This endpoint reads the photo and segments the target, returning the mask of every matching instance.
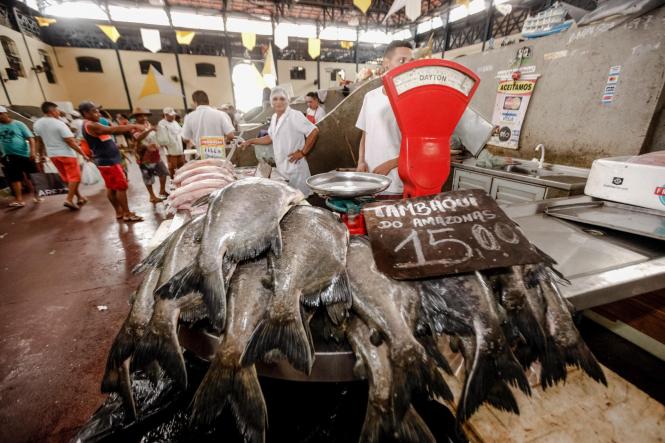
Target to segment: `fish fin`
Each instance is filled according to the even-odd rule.
[[[169,321],[168,328],[156,327],[153,321],[154,317],[151,320],[145,333],[137,345],[134,355],[135,364],[139,367],[148,367],[152,362],[156,361],[166,374],[180,386],[184,390],[187,386],[187,373],[182,352],[177,336],[177,313]]]
[[[474,360],[466,376],[465,383],[458,403],[457,414],[458,420],[465,421],[485,402],[492,393],[493,388],[499,383],[508,382],[518,387],[527,394],[531,393],[529,383],[521,367],[508,348],[496,355],[483,352],[476,347],[474,351]],[[495,393],[510,396],[504,399],[493,396],[492,401],[508,408],[516,401],[511,391],[498,389]]]
[[[415,339],[411,346],[407,346],[399,352],[390,353],[393,366],[393,383],[392,396],[396,422],[402,419],[407,411],[411,402],[411,396],[413,392],[423,392],[432,398],[439,397],[445,400],[453,401],[453,395],[433,360],[428,357],[424,349]]]
[[[142,273],[148,270],[148,268],[157,267],[161,266],[164,260],[166,252],[170,244],[171,235],[164,240],[154,249],[141,261],[131,270],[132,274],[137,274]]]
[[[216,358],[198,388],[194,397],[190,423],[195,426],[211,426],[222,412],[226,405],[230,406],[239,429],[243,436],[245,442],[260,443],[265,442],[265,432],[267,424],[267,411],[265,402],[254,366],[245,368],[237,367],[223,367]]]
[[[183,268],[177,273],[170,278],[167,282],[155,290],[155,294],[160,298],[167,299],[179,298],[195,290],[199,290],[203,278],[202,271],[196,261]]]
[[[308,341],[310,347],[310,351],[311,355],[315,355],[315,351],[314,342],[310,326],[309,327],[309,322],[305,320],[305,319],[310,317],[307,317],[305,312],[305,308],[301,303],[300,309],[300,313],[301,317],[303,320],[303,326],[305,330],[307,335]]]
[[[431,335],[427,336],[423,336],[416,339],[421,343],[429,357],[433,359],[436,363],[438,367],[447,373],[452,375],[453,373],[451,368],[448,362],[439,349],[433,337]]]
[[[545,333],[542,327],[532,312],[527,309],[522,309],[517,315],[511,316],[511,320],[521,334],[522,337],[527,344],[537,355],[541,355],[545,350],[546,342]]]
[[[117,392],[122,400],[127,415],[132,421],[136,421],[138,419],[138,415],[131,387],[130,363],[130,359],[128,358],[117,367],[107,371],[105,375],[113,386],[113,390],[105,390],[102,384],[102,392]]]
[[[196,302],[191,304],[190,306],[184,307],[181,309],[179,319],[184,322],[192,324],[202,319],[206,318],[208,313],[206,305],[202,302]]]
[[[352,299],[350,287],[347,275],[345,271],[334,277],[330,285],[321,292],[320,297],[321,303],[327,306],[328,305],[338,303],[342,303],[349,308],[351,307]]]
[[[358,442],[361,443],[379,443],[382,441],[382,437],[393,428],[392,423],[392,418],[391,414],[387,413],[382,408],[371,401],[368,400],[365,417]]]
[[[305,373],[310,374],[313,363],[313,358],[308,335],[298,311],[287,313],[286,318],[272,318],[268,315],[260,321],[253,333],[241,357],[241,366],[248,366],[262,359],[265,353],[274,349],[280,350],[295,369]]]
[[[253,259],[264,253],[266,250],[270,249],[275,257],[280,257],[282,246],[281,232],[278,226],[270,236],[266,236],[244,244],[244,245],[234,248],[228,250],[226,254],[228,259],[234,262],[241,262]],[[276,251],[271,248],[276,248]]]
[[[412,405],[408,410],[403,420],[400,422],[396,431],[398,437],[397,440],[404,443],[436,443],[436,440],[424,421],[416,411]]]
[[[199,198],[192,203],[191,202],[191,207],[193,208],[197,207],[202,206],[209,203],[212,198],[216,196],[216,191],[212,193]]]
[[[342,324],[349,315],[349,309],[345,303],[335,303],[326,306],[326,310],[327,314],[331,321],[334,325],[338,325]]]
[[[565,382],[567,375],[566,366],[564,356],[560,353],[551,337],[547,337],[546,347],[542,356],[540,359],[541,364],[540,381],[542,389],[545,390],[549,387],[555,385],[561,381]]]
[[[502,381],[499,381],[490,388],[487,398],[488,403],[497,409],[507,412],[511,412],[519,415],[519,408],[516,400],[507,384]]]
[[[562,350],[567,364],[579,367],[590,377],[597,382],[607,386],[607,380],[599,364],[594,356],[585,343],[580,339],[575,344]]]

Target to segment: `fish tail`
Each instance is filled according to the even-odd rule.
[[[370,400],[367,403],[367,407],[363,425],[358,442],[361,443],[379,443],[382,441],[382,437],[393,428],[392,423],[392,418],[391,414],[386,414],[384,409]]]
[[[248,366],[262,359],[267,352],[276,349],[282,352],[294,368],[308,374],[312,371],[313,360],[308,335],[298,310],[286,314],[286,318],[271,318],[270,314],[261,320],[252,334],[241,358],[242,366]]]
[[[135,364],[139,367],[148,367],[152,362],[156,361],[169,377],[173,380],[184,390],[187,386],[187,373],[183,356],[177,336],[176,326],[177,320],[177,312],[172,317],[168,319],[168,324],[155,319],[157,317],[152,317],[145,333],[137,345],[134,355]]]
[[[398,437],[397,440],[406,443],[436,443],[436,440],[424,421],[411,405],[402,422],[400,422],[397,430],[396,431]]]
[[[203,301],[208,310],[208,315],[214,325],[218,328],[223,331],[225,327],[226,319],[226,287],[222,268],[220,267],[212,272],[204,275],[203,278],[201,292],[203,296]]]
[[[393,380],[393,402],[396,422],[400,421],[406,413],[411,402],[411,396],[413,392],[423,392],[432,397],[438,396],[445,400],[453,401],[453,395],[443,378],[434,360],[428,357],[422,346],[414,340],[413,344],[398,354],[392,363],[400,362],[394,367]]]
[[[325,307],[327,314],[331,321],[335,325],[339,325],[343,323],[345,319],[349,317],[349,311],[347,305],[344,303],[333,303]]]
[[[424,348],[429,357],[433,359],[436,363],[438,367],[447,373],[452,375],[453,372],[448,362],[439,349],[433,336],[429,335],[427,336],[422,336],[417,339],[421,344]]]
[[[215,359],[198,388],[194,397],[190,423],[195,426],[211,426],[227,405],[231,407],[237,424],[245,442],[260,443],[265,442],[265,431],[267,424],[267,409],[254,366],[244,368],[240,367],[222,367],[220,361]]]
[[[171,242],[165,239],[156,248],[152,250],[150,254],[137,264],[132,270],[132,274],[137,274],[142,273],[148,270],[148,268],[157,267],[161,265],[164,259],[167,250]]]
[[[517,386],[526,393],[530,394],[530,387],[522,368],[509,350],[496,355],[484,352],[476,347],[474,360],[466,376],[465,384],[458,405],[457,417],[459,421],[464,421],[471,417],[479,407],[491,397],[491,403],[497,408],[510,411],[516,408],[516,400],[509,389],[496,388],[496,385],[501,384],[507,381]]]
[[[487,402],[491,405],[500,410],[514,413],[519,415],[519,407],[512,393],[506,383],[499,381],[490,388],[487,398]]]
[[[542,327],[534,315],[529,310],[523,310],[517,315],[513,316],[512,320],[516,323],[515,324],[527,343],[539,354],[545,350],[545,334]]]
[[[540,360],[541,364],[540,382],[543,389],[545,391],[548,387],[556,385],[558,382],[565,381],[567,377],[566,366],[564,356],[560,353],[551,337],[547,337],[545,350]]]
[[[106,371],[102,385],[102,393],[117,392],[121,398],[122,398],[126,413],[133,421],[137,420],[138,416],[134,399],[131,387],[130,364],[130,359],[126,359],[123,363],[116,367],[109,369]]]
[[[564,354],[566,363],[581,368],[586,374],[599,383],[607,386],[607,380],[599,364],[594,356],[585,343],[580,339],[574,344],[564,349]]]
[[[104,375],[102,380],[101,389],[102,393],[119,392],[121,387],[120,384],[122,381],[119,376],[119,369],[123,364],[127,360],[132,356],[136,345],[134,336],[130,334],[124,324],[116,336],[109,352]]]

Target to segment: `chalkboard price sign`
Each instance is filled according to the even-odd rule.
[[[439,276],[523,264],[542,262],[543,257],[522,234],[518,225],[508,218],[491,197],[481,190],[462,190],[404,200],[376,202],[364,206],[363,211],[377,267],[386,274],[396,279],[410,279]]]

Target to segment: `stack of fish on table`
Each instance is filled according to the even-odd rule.
[[[172,181],[175,188],[169,195],[166,202],[171,212],[176,212],[180,210],[185,210],[190,211],[197,200],[223,188],[237,179],[234,170],[234,165],[225,159],[204,159],[191,161],[187,163],[182,167],[178,169]]]
[[[354,374],[369,381],[368,402],[360,442],[376,442],[391,439],[408,442],[436,441],[411,402],[416,394],[456,405],[457,420],[463,423],[484,403],[509,412],[520,413],[511,386],[530,394],[526,371],[539,361],[541,385],[545,389],[566,379],[567,366],[578,366],[594,379],[606,385],[604,373],[576,330],[571,307],[558,290],[564,280],[553,268],[553,262],[544,255],[544,263],[420,280],[396,281],[377,270],[369,241],[364,237],[351,237],[335,213],[307,205],[302,194],[288,185],[263,178],[249,178],[235,181],[208,196],[207,212],[189,221],[173,233],[134,269],[145,276],[132,298],[132,307],[112,346],[102,384],[103,392],[119,392],[131,416],[137,418],[131,386],[132,370],[161,371],[184,389],[187,385],[187,372],[177,333],[178,321],[192,323],[204,318],[220,337],[217,351],[194,396],[191,415],[192,426],[213,426],[222,411],[229,407],[246,442],[263,442],[267,427],[267,410],[254,363],[286,359],[292,367],[309,375],[316,357],[309,321],[317,310],[323,313],[333,335],[346,337],[356,357]],[[463,356],[463,389],[456,400],[442,374],[452,372],[438,342],[448,337],[451,348]]]

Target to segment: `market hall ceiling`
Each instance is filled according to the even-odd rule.
[[[292,20],[317,21],[321,23],[344,23],[356,17],[362,25],[366,23],[376,25],[382,22],[394,0],[373,0],[365,16],[353,4],[353,0],[277,0],[273,1],[263,0],[167,0],[168,5],[175,7],[184,7],[204,10],[221,11],[225,10],[229,13],[236,13],[265,16],[270,16]],[[423,16],[440,10],[446,6],[455,4],[455,0],[422,0],[421,8]],[[403,9],[388,19],[387,26],[398,26],[410,23]],[[137,4],[148,4],[153,5],[164,4],[164,0],[147,0],[145,1],[136,1]]]

